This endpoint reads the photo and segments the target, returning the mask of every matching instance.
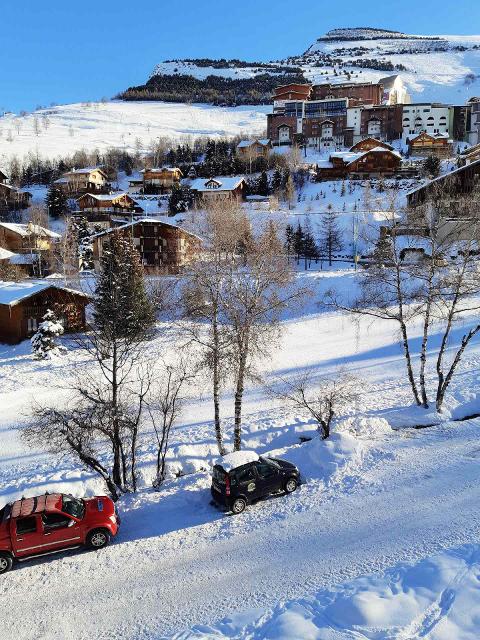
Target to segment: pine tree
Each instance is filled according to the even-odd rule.
[[[285,245],[285,250],[287,255],[288,261],[290,260],[290,256],[293,250],[294,246],[294,230],[292,226],[293,225],[288,224],[286,227],[286,231],[285,236],[286,234]]]
[[[275,193],[279,191],[282,187],[282,176],[279,170],[277,169],[276,169],[273,174],[271,181],[271,189],[273,193]]]
[[[44,315],[36,333],[31,338],[32,351],[35,359],[49,359],[62,353],[65,349],[57,345],[56,338],[63,334],[64,330],[62,325],[58,320],[54,312],[49,309]]]
[[[260,195],[264,196],[268,196],[269,194],[269,185],[267,173],[263,171],[260,176],[258,180],[257,187],[257,193]]]
[[[299,263],[300,257],[304,255],[304,233],[299,221],[297,227],[294,234],[294,245],[293,245],[296,256],[297,264]]]
[[[113,231],[103,253],[101,261],[101,270],[95,292],[93,316],[96,329],[102,337],[106,345],[108,351],[119,341],[135,342],[140,340],[146,335],[153,325],[155,320],[154,309],[148,297],[145,287],[143,268],[140,263],[139,255],[130,237],[126,237],[117,231]]]
[[[310,266],[312,260],[318,261],[319,255],[319,251],[315,239],[313,235],[310,231],[305,231],[304,244],[305,266],[305,269]]]
[[[329,207],[325,216],[323,229],[321,235],[321,253],[328,254],[329,266],[332,266],[333,254],[341,250],[343,245],[341,233],[338,227],[337,216],[333,209]]]
[[[67,198],[64,192],[59,188],[52,184],[49,189],[46,197],[45,202],[49,216],[56,219],[66,214],[68,210]]]
[[[79,260],[79,271],[90,270],[94,268],[93,256],[92,237],[94,233],[89,227],[87,219],[83,217],[75,222],[73,228],[76,235],[77,247],[77,252]]]

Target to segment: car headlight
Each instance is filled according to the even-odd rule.
[[[117,520],[115,515],[110,515],[112,516],[109,516],[110,521],[115,524],[116,524]]]

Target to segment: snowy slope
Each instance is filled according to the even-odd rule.
[[[139,139],[140,151],[147,150],[150,144],[159,137],[167,137],[176,141],[199,136],[211,136],[262,135],[266,127],[265,113],[270,109],[266,106],[229,108],[195,104],[191,105],[155,102],[131,102],[111,101],[113,102],[63,105],[40,110],[26,115],[7,114],[0,118],[0,166],[12,155],[23,156],[29,153],[38,154],[42,157],[53,157],[70,154],[79,149],[93,150],[114,147],[134,151]],[[38,136],[35,130],[37,120]]]
[[[334,75],[333,70],[352,73],[354,81],[377,81],[381,78],[399,72],[408,87],[414,101],[441,101],[463,104],[469,97],[480,94],[480,36],[457,36],[453,35],[439,36],[410,36],[398,33],[385,34],[383,31],[367,30],[343,30],[331,32],[318,40],[301,56],[290,61],[302,64],[309,79],[315,82],[344,82],[345,77]],[[367,59],[401,65],[407,70],[376,70],[362,67],[362,61]],[[332,65],[327,63],[330,58],[338,59],[341,63]],[[314,66],[325,61],[327,66],[318,68]],[[359,67],[351,65],[352,61],[359,64]]]
[[[285,320],[285,334],[279,347],[263,365],[264,373],[288,378],[308,369],[320,375],[343,365],[362,379],[362,397],[340,417],[334,436],[326,443],[316,439],[299,445],[299,436],[315,436],[314,427],[305,416],[267,397],[261,386],[249,385],[245,398],[245,448],[274,453],[296,462],[308,480],[295,495],[258,502],[239,517],[228,517],[210,505],[208,465],[216,456],[209,398],[204,395],[204,380],[191,387],[181,420],[171,439],[170,469],[188,474],[168,481],[159,493],[149,489],[155,452],[143,445],[139,462],[145,486],[137,496],[121,500],[122,529],[114,544],[100,553],[66,553],[25,563],[0,580],[2,640],[107,639],[156,640],[176,634],[178,639],[199,638],[353,640],[412,640],[416,638],[477,640],[480,605],[478,594],[478,549],[471,544],[480,536],[478,442],[480,421],[448,422],[427,430],[391,430],[387,421],[392,409],[410,404],[410,394],[400,375],[404,365],[398,338],[388,321],[354,323],[340,314],[320,311],[321,293],[332,286],[348,295],[355,277],[351,268],[298,275],[300,282],[311,285],[313,293],[305,308],[292,310]],[[34,495],[48,489],[90,494],[104,490],[101,482],[72,462],[27,449],[19,438],[19,429],[26,420],[32,400],[48,404],[61,398],[71,372],[87,365],[73,348],[63,360],[45,363],[32,360],[27,342],[15,347],[0,346],[0,434],[0,504],[21,495]],[[451,389],[450,404],[479,403],[480,344],[476,341]],[[231,439],[232,397],[226,393],[221,404]],[[169,347],[159,333],[148,349],[152,359]]]

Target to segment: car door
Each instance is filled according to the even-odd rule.
[[[68,546],[73,546],[82,542],[82,533],[80,524],[74,519],[63,513],[58,512],[42,513],[41,519],[43,527],[43,537],[42,546],[44,551],[48,551],[62,548]]]
[[[12,546],[16,556],[20,557],[33,554],[38,553],[42,543],[42,529],[39,517],[36,515],[32,515],[25,517],[20,517],[15,519],[11,530],[12,542]]]
[[[279,488],[280,478],[278,471],[274,466],[261,460],[255,463],[256,471],[258,476],[259,490],[261,495],[268,495]]]
[[[259,479],[256,473],[254,466],[250,466],[243,469],[237,470],[236,475],[237,487],[236,493],[252,498],[258,495],[259,485]]]

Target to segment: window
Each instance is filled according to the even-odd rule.
[[[255,479],[254,469],[251,467],[245,469],[241,470],[236,473],[237,481],[240,483],[247,482]]]
[[[42,520],[44,527],[44,531],[67,527],[72,520],[67,516],[63,514],[59,513],[51,513],[47,514],[42,514]]]
[[[263,479],[267,479],[275,475],[276,475],[276,470],[274,466],[265,462],[256,462],[256,466],[259,477]]]
[[[23,534],[36,532],[36,517],[27,517],[25,518],[20,518],[16,520],[16,528],[17,534]]]

